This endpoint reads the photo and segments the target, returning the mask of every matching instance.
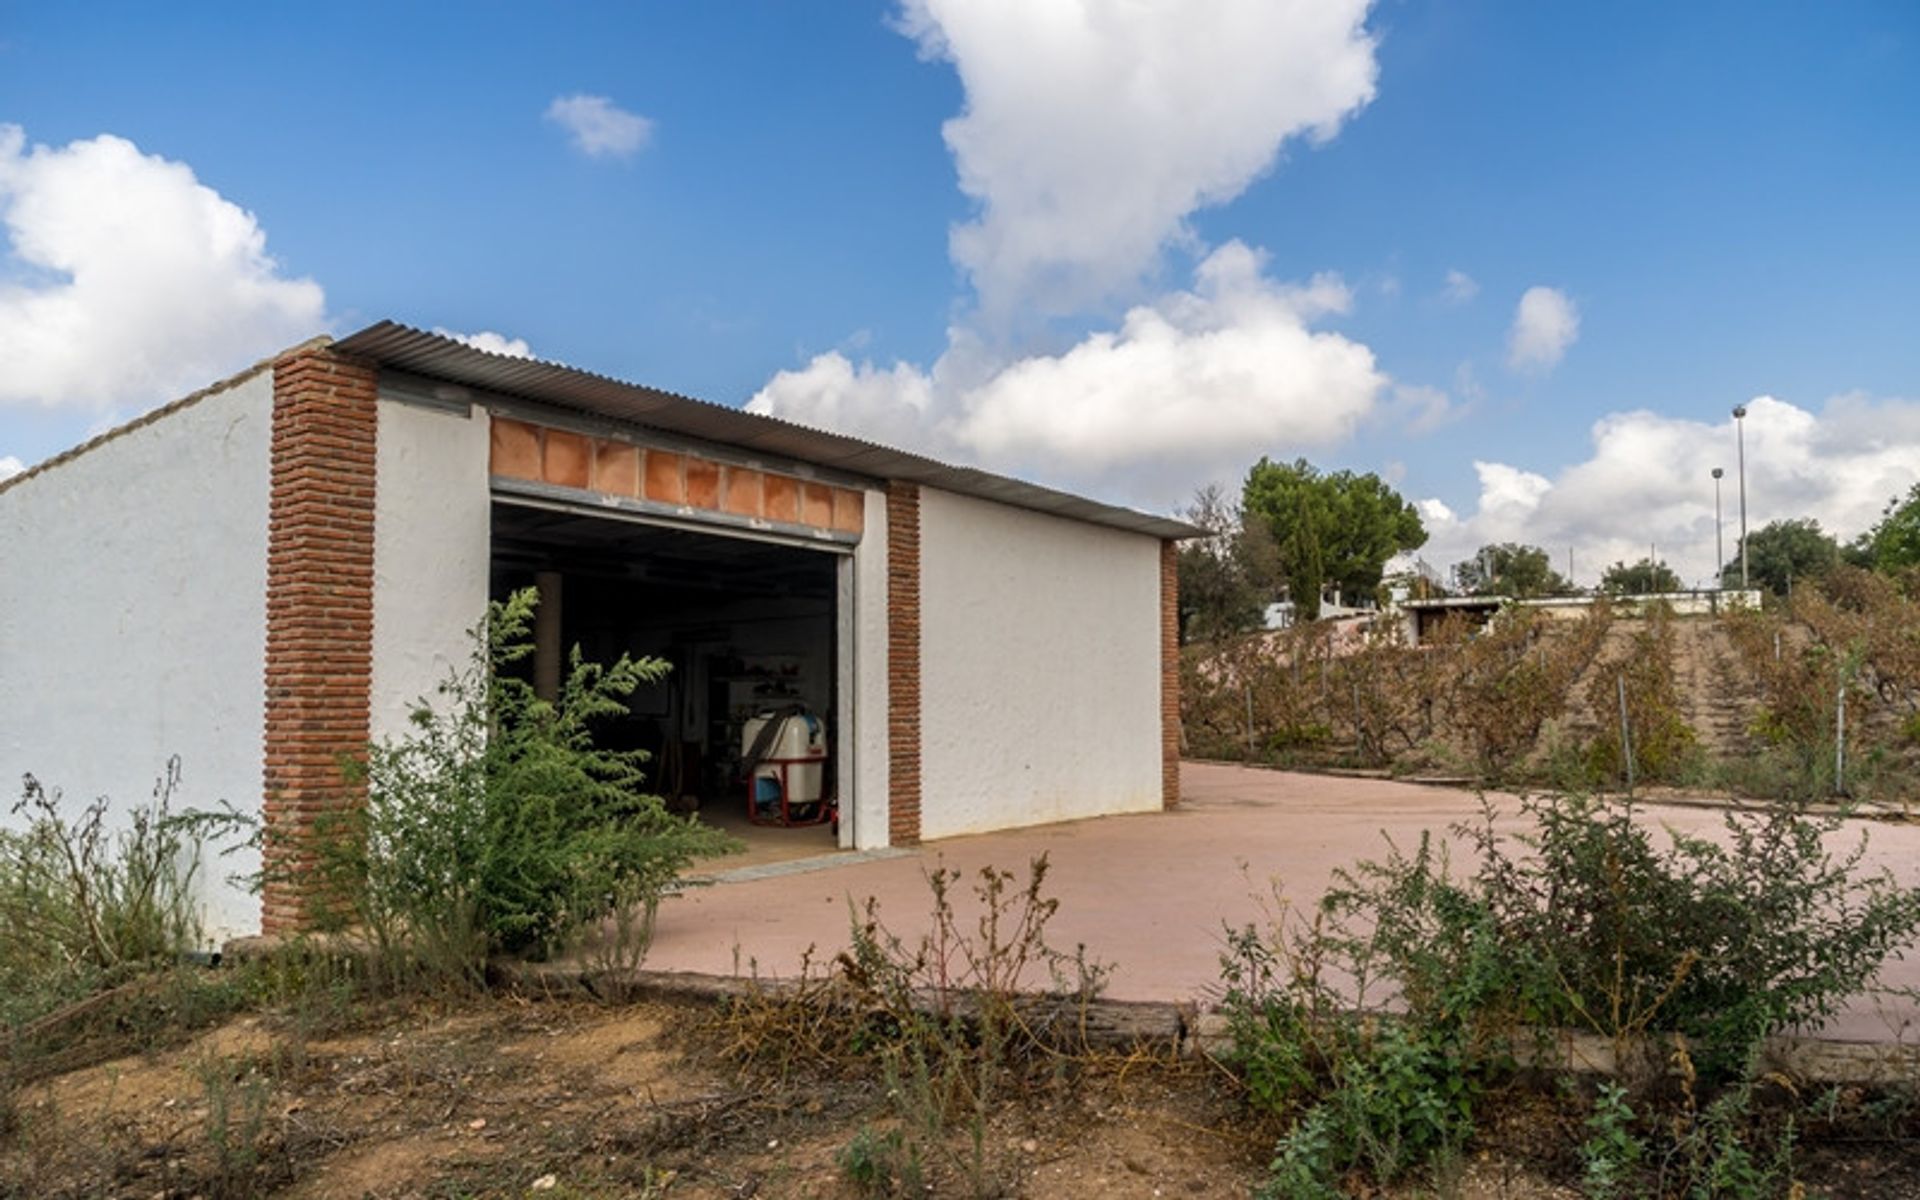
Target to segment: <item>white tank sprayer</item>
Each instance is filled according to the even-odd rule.
[[[825,722],[800,705],[763,709],[746,720],[742,729],[742,761],[746,779],[748,818],[759,824],[800,825],[824,823],[831,818],[830,806],[825,799],[825,767],[828,756]]]

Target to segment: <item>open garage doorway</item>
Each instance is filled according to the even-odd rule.
[[[663,659],[673,668],[661,682],[634,694],[629,717],[605,725],[599,734],[608,745],[650,753],[649,786],[675,809],[722,828],[745,844],[746,852],[714,863],[721,870],[817,856],[853,844],[850,753],[851,561],[846,548],[818,547],[747,531],[702,527],[497,496],[493,507],[491,590],[496,599],[525,586],[538,588],[542,596],[532,671],[536,688],[552,688],[575,645],[589,661],[612,661],[623,653]]]

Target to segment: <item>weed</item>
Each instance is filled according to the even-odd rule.
[[[224,815],[177,811],[174,804],[181,772],[177,759],[169,762],[147,802],[114,821],[111,802],[103,796],[70,817],[62,793],[29,776],[13,812],[26,818],[25,828],[0,833],[0,1089],[135,1050],[145,1050],[222,1018],[242,1002],[233,977],[182,962],[202,944],[196,885],[205,850],[233,827]]]
[[[1600,1084],[1592,1112],[1585,1123],[1590,1136],[1581,1148],[1583,1190],[1588,1200],[1610,1200],[1631,1195],[1635,1177],[1646,1152],[1643,1143],[1633,1132],[1634,1113],[1626,1098],[1626,1089],[1613,1082]]]
[[[1670,1120],[1668,1142],[1659,1158],[1656,1185],[1660,1193],[1739,1200],[1759,1200],[1784,1194],[1799,1195],[1793,1181],[1797,1130],[1791,1113],[1770,1128],[1767,1116],[1756,1109],[1754,1084],[1745,1078],[1722,1091],[1702,1108],[1698,1100],[1698,1077],[1683,1040],[1675,1043],[1672,1058],[1673,1074],[1681,1086],[1682,1104]]]
[[[210,1056],[196,1065],[206,1114],[203,1132],[209,1164],[203,1184],[205,1192],[215,1198],[252,1196],[257,1193],[256,1179],[263,1159],[269,1086],[268,1081],[248,1064],[241,1064],[236,1076],[235,1062]]]
[[[842,1172],[862,1195],[877,1197],[913,1195],[921,1193],[925,1187],[924,1176],[917,1149],[896,1129],[880,1133],[864,1123],[846,1146],[839,1151],[836,1160]]]
[[[202,943],[195,891],[205,845],[220,819],[174,809],[181,764],[170,759],[147,804],[129,810],[119,833],[109,825],[110,800],[99,797],[70,819],[62,792],[28,775],[13,814],[27,818],[21,831],[0,831],[0,1028],[17,1028],[53,1009],[175,961]]]
[[[625,713],[627,696],[668,669],[659,660],[622,658],[607,666],[585,662],[576,647],[559,696],[545,701],[515,671],[532,650],[530,627],[537,594],[528,589],[491,606],[487,622],[473,631],[474,656],[415,709],[410,736],[370,746],[364,766],[349,765],[365,785],[366,801],[315,830],[322,912],[366,937],[397,984],[421,976],[478,987],[490,953],[546,955],[586,939],[631,964],[643,955],[655,905],[694,860],[733,846],[720,832],[669,812],[659,798],[642,791],[644,752],[601,749],[592,736],[600,721]],[[596,927],[610,914],[615,926],[602,937]]]
[[[1266,1179],[1257,1193],[1261,1200],[1337,1200],[1345,1194],[1333,1183],[1339,1172],[1334,1127],[1337,1117],[1333,1108],[1317,1107],[1307,1113],[1278,1144]]]
[[[891,1166],[892,1187],[913,1176],[950,1178],[967,1194],[986,1197],[1001,1192],[1003,1169],[988,1141],[988,1122],[998,1107],[1056,1078],[1087,1053],[1086,1017],[1104,982],[1107,968],[1088,960],[1082,948],[1068,954],[1049,945],[1044,933],[1059,903],[1045,893],[1048,860],[1035,858],[1023,883],[1009,871],[986,867],[974,877],[975,918],[968,923],[955,893],[963,877],[942,865],[927,874],[933,901],[931,928],[923,937],[907,939],[887,928],[873,900],[853,909],[850,944],[823,974],[809,956],[798,979],[785,986],[760,988],[726,1006],[715,1025],[724,1055],[781,1076],[803,1067],[877,1076],[897,1125],[888,1135],[857,1137],[847,1153],[866,1167]]]

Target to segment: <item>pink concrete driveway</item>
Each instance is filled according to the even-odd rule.
[[[923,873],[942,862],[969,875],[989,865],[1024,873],[1026,864],[1044,851],[1051,861],[1050,892],[1061,902],[1048,938],[1059,949],[1085,943],[1091,956],[1114,965],[1107,994],[1115,999],[1206,1002],[1217,982],[1223,927],[1260,921],[1276,886],[1298,906],[1317,901],[1335,867],[1382,854],[1385,836],[1410,849],[1424,829],[1439,832],[1478,813],[1478,799],[1469,791],[1191,763],[1181,767],[1183,804],[1172,812],[1110,817],[929,843],[911,854],[693,890],[663,906],[649,968],[725,974],[755,966],[761,975],[792,975],[809,946],[828,957],[847,943],[849,899],[878,898],[883,919],[903,936],[920,932],[931,904]],[[1920,827],[1873,823],[1868,827],[1871,857],[1910,884],[1920,879]],[[1910,1003],[1895,1008],[1863,1000],[1826,1031],[1833,1036],[1877,1040],[1897,1039],[1915,1014]],[[1647,817],[1687,832],[1709,832],[1722,822],[1717,810],[1650,805]],[[1920,985],[1920,957],[1890,970],[1889,984]]]

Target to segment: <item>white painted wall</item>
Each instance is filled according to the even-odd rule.
[[[921,497],[922,629],[922,834],[928,838],[1161,807],[1160,549],[1157,539],[925,488]]]
[[[863,502],[864,528],[852,560],[852,684],[850,705],[844,689],[842,708],[850,718],[851,730],[842,725],[842,746],[851,742],[853,761],[851,804],[842,796],[843,840],[860,849],[876,849],[888,846],[889,740],[888,736],[887,503],[885,491],[868,489]],[[843,816],[851,814],[851,831]]]
[[[375,577],[370,729],[374,740],[403,735],[416,702],[429,697],[454,668],[469,662],[475,646],[467,634],[485,615],[489,591],[491,528],[489,480],[490,423],[483,408],[452,412],[381,397],[376,455]]]
[[[147,803],[170,755],[182,760],[175,808],[216,808],[221,800],[258,815],[263,772],[265,610],[272,374],[264,370],[143,427],[129,430],[0,494],[0,824],[17,829],[24,821],[10,813],[23,772],[64,791],[70,817],[98,796],[110,796],[116,826],[131,807]],[[228,878],[258,870],[257,855],[245,852],[202,862],[198,888],[209,947],[259,927],[258,899]]]

